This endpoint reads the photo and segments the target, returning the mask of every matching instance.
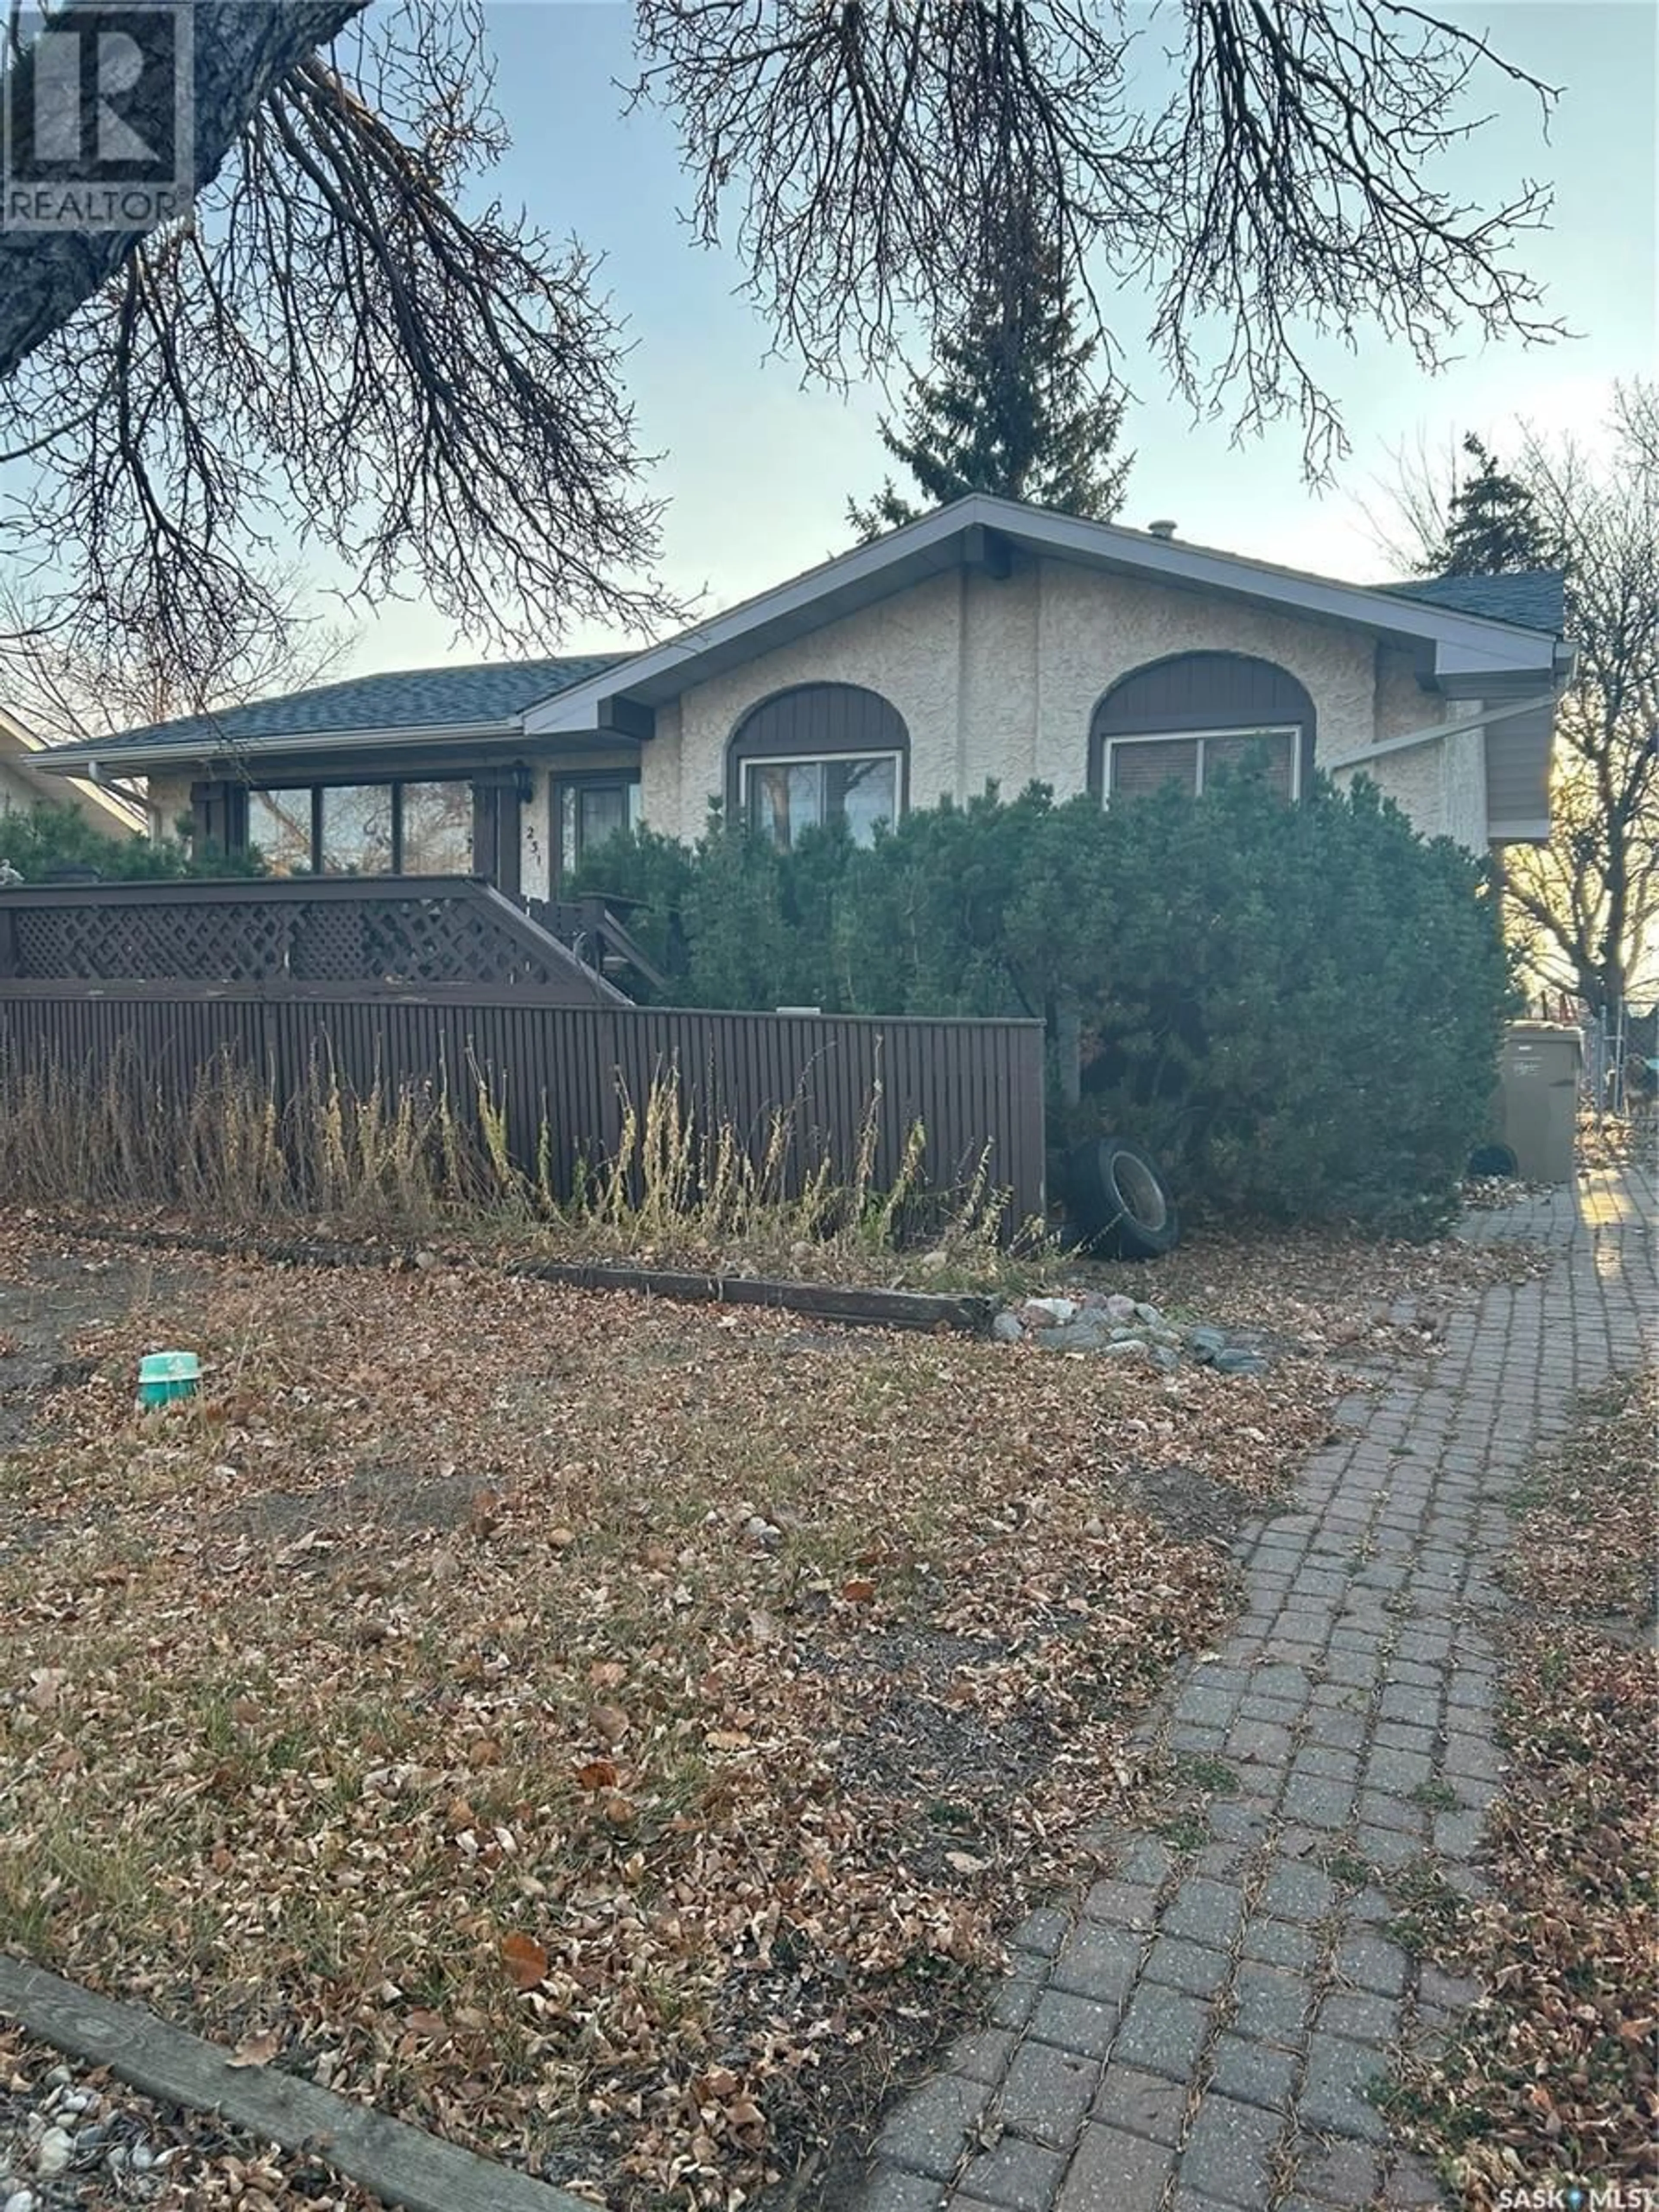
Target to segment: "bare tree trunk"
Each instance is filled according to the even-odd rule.
[[[194,65],[194,143],[190,185],[198,190],[216,174],[228,151],[267,93],[315,47],[328,41],[368,4],[365,0],[167,0],[192,20]],[[126,260],[155,222],[131,231],[28,230],[8,227],[6,209],[0,209],[0,381],[9,376],[24,357],[62,325]],[[151,143],[169,138],[174,82],[165,72],[150,71],[141,78],[123,112],[128,125]],[[40,50],[38,42],[25,48],[9,71],[14,114],[32,112]],[[92,0],[72,0],[51,26],[94,39],[110,11]],[[10,195],[10,181],[0,179],[0,191]],[[126,26],[116,19],[109,28],[121,33]]]

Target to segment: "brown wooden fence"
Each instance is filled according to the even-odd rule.
[[[319,1067],[356,1092],[447,1083],[453,1098],[469,1102],[480,1081],[507,1112],[509,1143],[528,1169],[544,1126],[556,1185],[568,1192],[579,1163],[615,1154],[627,1099],[641,1105],[656,1081],[676,1076],[700,1129],[728,1123],[758,1158],[781,1109],[789,1116],[792,1183],[827,1157],[848,1176],[874,1102],[877,1182],[890,1183],[916,1124],[925,1133],[924,1178],[937,1191],[960,1188],[986,1160],[992,1182],[1008,1190],[1011,1229],[1043,1210],[1043,1034],[1037,1022],[866,1018],[633,1007],[602,985],[586,1004],[569,1003],[569,981],[392,981],[377,977],[296,978],[288,964],[252,979],[219,980],[213,932],[191,901],[201,975],[53,976],[35,972],[0,972],[0,1070],[54,1066],[91,1079],[123,1059],[167,1097],[186,1097],[210,1066],[225,1058],[258,1074],[285,1104]],[[63,923],[58,941],[81,945],[80,964],[108,967],[108,948],[127,927],[121,908],[166,908],[183,888],[230,893],[233,886],[99,886],[95,902],[105,910],[96,963],[87,956],[88,933]],[[33,890],[0,892],[0,946],[17,945],[16,915],[53,904]],[[230,936],[246,941],[234,897],[223,896]],[[60,906],[86,896],[66,885],[55,894]],[[263,909],[274,887],[251,887]],[[360,887],[363,902],[388,895]],[[127,941],[153,942],[140,927]]]

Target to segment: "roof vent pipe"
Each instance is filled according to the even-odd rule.
[[[1147,526],[1148,533],[1155,538],[1164,540],[1174,539],[1177,526],[1174,520],[1161,519],[1151,521]]]

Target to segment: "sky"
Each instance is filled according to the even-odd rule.
[[[1194,422],[1135,343],[1147,308],[1127,295],[1115,310],[1131,398],[1121,441],[1137,454],[1121,520],[1174,518],[1183,538],[1337,576],[1373,581],[1392,571],[1367,519],[1395,451],[1426,441],[1437,453],[1468,428],[1502,444],[1518,417],[1547,430],[1597,435],[1613,380],[1659,367],[1655,264],[1659,257],[1659,9],[1650,0],[1510,0],[1510,4],[1447,11],[1486,33],[1498,52],[1562,88],[1547,137],[1534,96],[1492,88],[1494,124],[1459,152],[1448,181],[1482,207],[1503,204],[1522,176],[1549,181],[1557,193],[1552,226],[1520,249],[1576,337],[1546,348],[1474,345],[1439,378],[1424,376],[1407,352],[1366,334],[1357,352],[1334,363],[1334,384],[1354,448],[1331,487],[1316,494],[1304,483],[1295,423],[1238,447],[1224,423]],[[662,570],[672,589],[711,612],[784,579],[847,545],[846,498],[867,495],[885,472],[877,428],[884,395],[866,385],[843,394],[804,386],[795,365],[769,355],[769,331],[742,297],[736,258],[695,245],[679,213],[689,196],[669,120],[648,111],[624,117],[615,81],[630,74],[630,11],[618,0],[493,0],[489,16],[501,105],[515,144],[493,180],[504,200],[605,257],[605,277],[634,341],[628,372],[642,448],[662,455],[652,488],[667,501]],[[477,647],[419,605],[394,605],[361,626],[348,659],[353,672],[477,657]],[[626,641],[580,624],[561,641],[570,651]]]

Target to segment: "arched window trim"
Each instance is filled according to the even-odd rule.
[[[1165,655],[1123,673],[1103,692],[1091,713],[1088,740],[1088,788],[1103,805],[1110,802],[1112,754],[1118,747],[1179,742],[1194,745],[1195,787],[1201,789],[1206,740],[1258,734],[1292,734],[1291,796],[1293,804],[1311,787],[1316,742],[1316,710],[1304,685],[1289,671],[1265,657],[1224,649],[1198,649]]]
[[[871,687],[842,681],[814,679],[779,689],[746,708],[734,724],[726,748],[725,802],[729,820],[750,820],[757,770],[821,765],[827,785],[837,765],[853,760],[891,763],[895,821],[908,809],[910,745],[905,720],[889,700]],[[827,787],[817,804],[820,817],[833,811],[833,799]],[[793,703],[796,714],[781,718],[776,710]]]

